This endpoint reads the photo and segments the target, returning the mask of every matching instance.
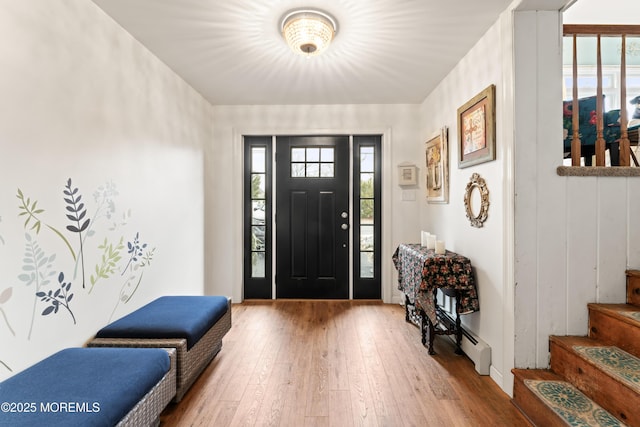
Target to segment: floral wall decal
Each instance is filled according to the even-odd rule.
[[[82,277],[78,279],[86,290],[85,296],[90,295],[99,281],[107,287],[114,281],[124,280],[116,297],[116,302],[109,319],[114,316],[118,307],[129,302],[140,286],[146,269],[151,263],[156,248],[149,250],[147,243],[141,242],[140,233],[136,232],[132,240],[125,243],[124,236],[109,236],[92,246],[90,239],[98,233],[115,234],[119,228],[126,227],[131,218],[131,209],[126,210],[117,221],[115,197],[119,196],[115,184],[109,181],[93,192],[94,206],[87,205],[79,189],[70,178],[65,183],[63,193],[65,216],[71,223],[66,226],[66,231],[79,235],[76,249],[62,231],[44,220],[45,210],[39,206],[38,201],[29,197],[18,187],[17,197],[20,202],[18,206],[18,217],[24,217],[23,227],[29,231],[25,233],[25,248],[18,280],[27,287],[33,288],[33,299],[27,336],[27,340],[31,340],[37,313],[48,318],[62,311],[68,313],[75,326],[78,321],[71,303],[79,301],[72,290],[74,280],[77,276],[78,270]],[[64,269],[65,257],[59,258],[55,253],[49,254],[38,240],[42,228],[48,229],[64,242],[71,255],[73,274],[71,280],[65,278]],[[14,290],[9,288],[0,292],[0,314],[12,335],[17,336],[3,309],[3,304],[8,305]],[[99,259],[89,279],[90,287],[85,284],[85,256]],[[53,287],[54,278],[57,274],[58,285]]]
[[[23,273],[17,278],[27,286],[35,285],[34,299],[29,330],[27,339],[31,339],[35,317],[37,301],[37,294],[50,283],[52,276],[56,274],[53,270],[53,263],[56,258],[55,254],[47,256],[30,234],[25,233],[26,245],[22,269]]]
[[[39,234],[42,223],[37,215],[44,213],[44,209],[37,209],[37,201],[34,200],[32,204],[30,198],[25,199],[23,192],[18,187],[18,192],[17,196],[21,203],[19,207],[20,211],[19,216],[27,216],[24,224],[25,230],[33,219],[33,224],[29,230],[35,230],[36,234]],[[47,224],[44,225],[61,238],[69,249],[74,260],[76,259],[76,255],[71,245],[64,235],[57,229]]]
[[[108,242],[106,237],[103,243],[97,247],[103,250],[103,254],[101,258],[101,263],[96,265],[95,270],[95,275],[90,275],[90,280],[91,286],[89,290],[90,294],[94,286],[98,281],[100,279],[107,279],[115,272],[118,261],[121,259],[120,253],[124,248],[122,236],[116,246]]]
[[[15,332],[11,326],[5,312],[3,311],[2,305],[9,301],[12,295],[12,287],[9,287],[0,292],[0,311],[7,327],[13,336],[15,336]],[[12,372],[11,368],[4,362],[0,359],[0,364],[6,369]],[[0,243],[4,245],[5,244],[4,240],[0,234]],[[0,222],[2,221],[2,217],[0,217]]]
[[[144,268],[150,266],[152,260],[155,252],[155,248],[142,252],[148,245],[139,243],[139,234],[137,232],[133,242],[128,242],[128,251],[131,256],[125,268],[122,272],[123,276],[128,268],[130,272],[120,290],[119,296],[109,319],[110,322],[118,307],[121,302],[125,304],[130,300],[137,290],[142,280],[144,273]]]
[[[67,214],[67,218],[72,221],[72,225],[67,225],[67,230],[78,233],[80,245],[80,253],[82,273],[82,287],[85,288],[84,263],[83,241],[82,234],[88,227],[90,223],[90,218],[85,218],[87,211],[83,202],[81,202],[82,196],[78,192],[78,188],[72,188],[72,180],[69,178],[63,192],[67,197],[64,199],[67,204],[66,208],[69,214]]]
[[[61,287],[54,292],[50,290],[46,293],[42,291],[36,293],[37,297],[41,298],[41,301],[51,304],[45,308],[41,315],[45,316],[54,313],[58,313],[60,306],[64,307],[72,317],[74,324],[76,324],[76,320],[74,315],[70,308],[70,303],[73,298],[74,294],[70,292],[71,282],[65,283],[64,280],[64,275],[61,271],[58,276],[58,281]]]
[[[2,305],[9,301],[12,295],[12,291],[13,291],[12,287],[9,287],[0,292],[0,311],[7,327],[13,336],[15,336],[15,332],[11,326],[5,312],[4,311],[2,307]]]

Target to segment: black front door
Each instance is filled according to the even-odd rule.
[[[292,136],[276,138],[276,298],[349,298],[349,136]]]

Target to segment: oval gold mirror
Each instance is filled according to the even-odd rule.
[[[483,224],[487,218],[489,205],[489,191],[483,178],[481,178],[479,174],[474,173],[466,187],[464,199],[465,208],[467,217],[470,221],[473,227],[483,227]]]

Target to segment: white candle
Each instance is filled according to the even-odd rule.
[[[430,234],[430,233],[425,231],[421,231],[421,246],[425,247],[426,245],[427,247],[427,238]]]
[[[427,236],[427,249],[435,249],[436,237],[435,235],[431,235]]]
[[[445,242],[441,240],[437,240],[435,243],[435,253],[438,254],[445,254],[446,252],[445,246]]]

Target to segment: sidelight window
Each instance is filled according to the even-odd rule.
[[[354,298],[380,298],[381,272],[380,274],[381,256],[380,252],[381,244],[381,140],[379,136],[354,136],[354,169],[353,173],[354,191],[353,205],[354,209],[354,246],[353,250],[354,268],[353,276],[354,280]]]
[[[265,277],[265,253],[266,247],[265,243],[266,229],[265,217],[266,201],[266,147],[252,147],[251,150],[251,242],[251,277]]]
[[[360,278],[374,278],[374,255],[376,243],[374,230],[375,226],[374,209],[375,205],[374,188],[375,190],[374,173],[375,148],[371,146],[360,146],[360,175],[359,179],[360,191],[360,208],[359,212],[360,218]]]
[[[271,294],[271,186],[271,137],[245,137],[244,207],[244,249],[245,253],[244,265],[245,298],[268,298]]]

